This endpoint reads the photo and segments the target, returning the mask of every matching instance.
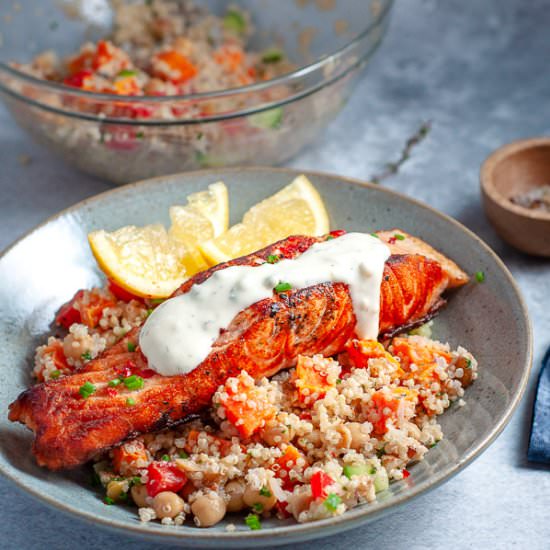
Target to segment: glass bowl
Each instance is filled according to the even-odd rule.
[[[249,45],[258,51],[279,44],[298,69],[277,78],[237,88],[184,96],[124,96],[90,92],[35,78],[12,67],[11,62],[27,62],[40,52],[51,49],[63,56],[77,51],[83,42],[102,38],[111,32],[114,14],[108,0],[67,1],[51,0],[17,0],[0,19],[0,94],[17,122],[37,140],[80,169],[116,183],[122,183],[164,174],[207,167],[256,164],[274,165],[286,161],[316,137],[344,106],[362,70],[380,43],[386,31],[393,0],[301,0],[280,2],[264,0],[239,0],[238,5],[250,12],[256,30]],[[234,1],[195,1],[217,15],[224,13]],[[237,111],[227,106],[239,104]]]

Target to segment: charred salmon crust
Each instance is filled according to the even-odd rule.
[[[256,379],[274,374],[293,365],[299,355],[333,355],[342,351],[346,343],[354,334],[356,321],[347,285],[340,283],[325,283],[302,289],[288,291],[260,301],[239,313],[216,341],[206,359],[187,375],[165,377],[148,370],[147,361],[141,353],[128,353],[127,341],[137,342],[140,328],[135,328],[119,342],[76,373],[58,380],[36,385],[22,393],[10,407],[9,420],[22,422],[35,432],[33,451],[39,464],[53,470],[74,467],[129,438],[180,423],[208,406],[216,389],[230,377],[235,376],[243,369]],[[439,263],[420,254],[392,255],[386,263],[381,288],[380,333],[389,334],[432,315],[444,302],[440,296],[449,284],[449,278]],[[200,284],[217,270],[233,265],[252,265],[262,263],[271,254],[292,259],[321,239],[309,237],[291,237],[253,254],[210,269],[185,282],[175,295],[187,292],[194,284]],[[145,374],[143,387],[137,390],[110,388],[107,383],[129,369],[135,374]],[[93,384],[96,391],[84,400],[78,390],[87,382]]]

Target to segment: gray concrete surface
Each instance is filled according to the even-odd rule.
[[[306,550],[337,548],[415,549],[420,548],[526,548],[533,550],[550,548],[550,468],[533,468],[526,463],[526,450],[535,380],[544,350],[550,345],[550,262],[522,256],[500,241],[484,217],[480,204],[478,177],[480,163],[495,147],[517,138],[550,134],[550,0],[485,0],[480,2],[457,0],[398,0],[388,37],[344,112],[323,136],[289,165],[366,178],[383,170],[385,163],[396,161],[408,137],[415,133],[423,121],[432,120],[432,129],[397,174],[382,183],[447,212],[475,231],[500,254],[519,282],[530,309],[535,333],[535,366],[525,398],[506,430],[485,454],[452,481],[371,525],[303,546]],[[6,111],[0,106],[0,249],[48,216],[78,200],[108,189],[109,184],[76,172],[33,144],[14,124]],[[143,550],[154,546],[126,537],[110,534],[49,509],[0,479],[0,547],[35,550],[47,548],[115,549]],[[21,155],[30,157],[30,164],[21,164]]]

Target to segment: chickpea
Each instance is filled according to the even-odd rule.
[[[248,485],[243,494],[243,500],[245,504],[253,508],[262,508],[256,511],[266,512],[272,509],[277,504],[277,499],[269,486],[258,489],[249,486]]]
[[[337,426],[337,430],[340,434],[340,439],[339,446],[342,448],[349,448],[352,442],[352,435],[350,430],[347,426],[343,425]]]
[[[152,506],[158,518],[173,518],[183,511],[184,507],[184,500],[175,493],[171,491],[164,491],[157,494],[153,499]]]
[[[210,527],[222,520],[226,513],[226,505],[224,500],[216,493],[207,493],[209,494],[199,496],[191,505],[191,509],[195,517],[194,518],[195,524],[200,527]]]
[[[269,422],[263,431],[262,436],[263,440],[270,446],[277,446],[282,443],[286,443],[290,442],[293,438],[294,434],[292,429],[279,422]]]
[[[86,335],[81,338],[76,338],[73,334],[69,333],[65,338],[63,342],[63,350],[66,357],[76,361],[82,361],[82,355],[92,349],[93,343],[92,336]]]
[[[369,441],[369,435],[366,430],[363,424],[356,422],[352,422],[345,425],[349,431],[351,435],[351,441],[350,446],[352,449],[359,450]]]
[[[244,483],[240,480],[233,480],[228,482],[225,486],[225,493],[229,496],[229,500],[227,503],[227,512],[237,512],[242,510],[245,505],[243,500],[243,496],[245,489]]]
[[[130,491],[132,498],[135,504],[139,507],[148,507],[149,503],[145,500],[149,497],[148,496],[146,485],[142,484],[137,485],[133,485]]]
[[[295,495],[292,500],[292,504],[288,507],[288,511],[291,512],[295,519],[298,520],[299,515],[304,511],[308,509],[312,501],[312,497],[308,490],[308,492],[302,492]]]

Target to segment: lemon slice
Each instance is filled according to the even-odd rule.
[[[157,224],[143,227],[126,226],[111,233],[102,230],[89,233],[88,238],[91,249],[102,271],[119,286],[136,295],[149,298],[164,298],[172,294],[175,289],[179,287],[186,278],[202,269],[204,261],[199,254],[197,262],[196,252],[186,250],[180,243],[170,238],[164,226]]]
[[[252,207],[244,216],[242,222],[233,226],[224,233],[200,244],[199,248],[208,262],[213,265],[250,253],[287,236],[298,234],[315,236],[324,234],[329,231],[329,221],[327,211],[319,194],[312,184],[305,176],[301,174],[290,184],[277,193]]]
[[[207,190],[189,195],[186,206],[172,206],[169,211],[172,225],[169,231],[170,237],[185,244],[187,247],[196,246],[198,242],[216,237],[228,230],[229,218],[229,205],[227,188],[223,182],[218,182],[208,186]]]

